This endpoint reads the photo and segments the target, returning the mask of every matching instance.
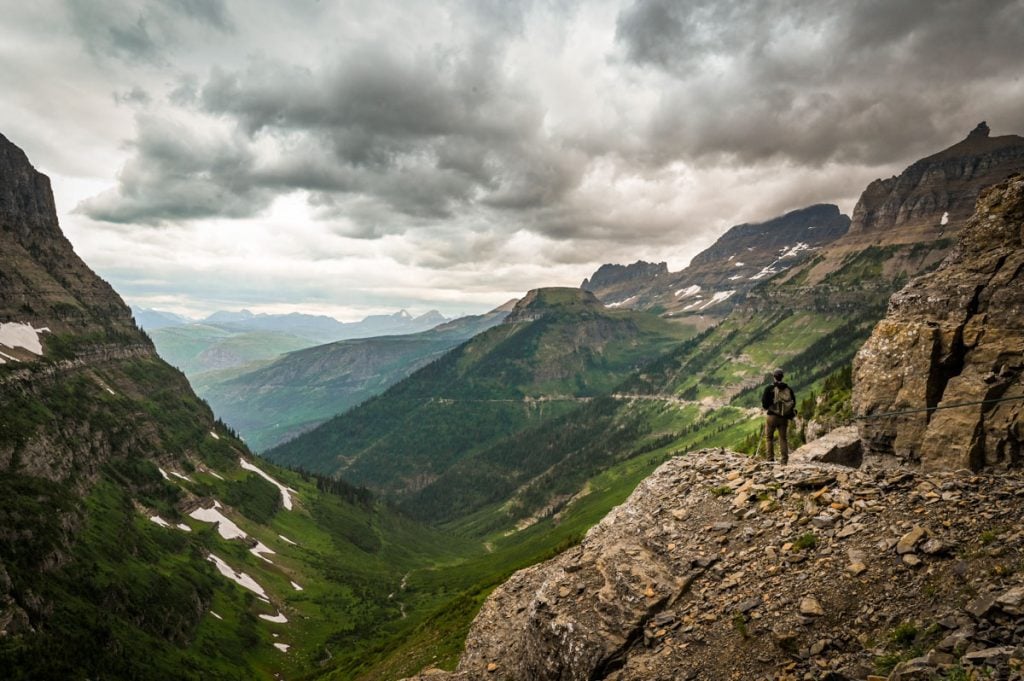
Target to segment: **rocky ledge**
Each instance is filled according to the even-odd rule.
[[[490,596],[473,624],[457,672],[426,670],[417,679],[589,680],[764,679],[843,679],[1022,678],[1024,623],[1024,479],[971,473],[865,468],[806,463],[780,467],[722,450],[704,450],[670,460],[639,486],[632,496],[590,531],[580,545],[547,562],[518,572]]]

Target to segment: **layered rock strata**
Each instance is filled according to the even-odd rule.
[[[860,424],[868,455],[894,458],[935,468],[1020,466],[1024,427],[1020,414],[1024,411],[1024,176],[1018,175],[983,194],[955,249],[936,271],[915,279],[891,298],[888,312],[856,357],[854,371],[853,413],[866,417]]]
[[[545,563],[520,571],[490,596],[472,626],[456,673],[429,670],[418,679],[447,679],[667,681],[681,679],[863,679],[877,671],[907,680],[910,668],[929,673],[987,667],[993,678],[1007,678],[1022,663],[1024,575],[1004,568],[1024,558],[1024,508],[1017,501],[1024,492],[1024,479],[948,472],[931,473],[804,464],[779,467],[720,450],[705,450],[667,461],[585,537],[581,545]]]

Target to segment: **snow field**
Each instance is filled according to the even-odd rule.
[[[294,491],[280,483],[256,466],[250,463],[241,457],[239,460],[242,468],[256,473],[272,484],[278,487],[282,496],[282,504],[286,510],[292,510],[293,507],[291,495],[290,493]]]

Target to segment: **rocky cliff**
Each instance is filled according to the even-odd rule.
[[[626,305],[632,307],[630,299],[635,297],[649,289],[656,281],[669,275],[667,262],[649,263],[641,260],[629,265],[605,264],[598,268],[591,277],[584,280],[579,288],[595,293],[605,304],[617,306]]]
[[[22,150],[0,134],[0,323],[26,325],[36,328],[46,327],[52,338],[65,332],[92,334],[95,342],[101,337],[148,346],[148,341],[135,327],[129,309],[111,287],[79,259],[60,229],[48,178],[33,167]],[[10,354],[12,346],[0,340],[0,351]],[[18,359],[27,360],[30,356],[24,352],[15,352]]]
[[[1024,577],[1013,567],[1024,557],[1024,508],[1014,500],[1024,493],[1024,481],[1015,478],[796,464],[784,469],[721,450],[690,453],[665,463],[585,537],[582,544],[545,563],[518,572],[487,599],[470,632],[456,673],[428,670],[418,679],[449,679],[665,681],[683,679],[863,679],[874,673],[894,679],[931,679],[955,670],[987,669],[992,678],[1006,679],[1024,663]]]
[[[1020,465],[1024,428],[1020,413],[1024,410],[1024,397],[1024,176],[1019,175],[983,193],[953,252],[934,272],[915,279],[891,298],[887,315],[855,358],[854,413],[868,416],[907,411],[912,413],[873,417],[863,422],[862,435],[871,454],[922,464],[930,468],[974,468]]]
[[[941,238],[957,232],[971,214],[980,191],[985,187],[1000,181],[1024,167],[1024,137],[1013,135],[991,137],[989,127],[983,121],[962,141],[938,153],[915,162],[898,176],[874,181],[866,188],[854,210],[852,222],[846,242],[869,242],[880,238],[889,243],[922,241]]]
[[[804,262],[815,255],[820,248],[845,234],[851,220],[834,205],[821,204],[794,211],[762,223],[743,224],[732,227],[709,248],[695,256],[688,267],[678,272],[669,272],[664,263],[657,265],[640,262],[625,267],[618,265],[603,265],[582,287],[592,291],[608,306],[656,310],[668,316],[723,318],[753,288],[769,278]]]

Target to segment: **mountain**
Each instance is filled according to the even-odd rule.
[[[981,189],[1001,181],[1024,168],[1024,137],[1013,135],[991,137],[989,127],[983,121],[963,140],[944,150],[914,163],[898,176],[875,180],[864,191],[854,211],[852,224],[844,244],[861,243],[909,243],[942,239],[958,232],[973,212]]]
[[[236,312],[216,312],[200,322],[158,326],[147,329],[160,356],[183,371],[193,382],[204,372],[255,369],[254,364],[264,364],[286,353],[343,339],[417,333],[444,323],[446,319],[435,310],[414,318],[403,310],[395,314],[370,316],[359,322],[343,323],[329,317],[296,313],[284,314],[255,314],[247,310]]]
[[[48,178],[34,169],[23,152],[0,135],[0,433],[0,668],[5,679],[268,679],[311,674],[327,658],[337,668],[360,665],[380,654],[376,644],[414,629],[427,612],[450,602],[448,587],[419,582],[415,594],[404,594],[405,578],[412,570],[478,553],[377,503],[370,494],[336,481],[299,475],[256,459],[192,392],[184,376],[160,359],[119,295],[78,258],[59,228]]]
[[[582,287],[592,291],[608,305],[652,310],[667,316],[684,316],[696,319],[707,316],[719,321],[753,288],[767,279],[809,259],[820,249],[845,233],[851,221],[836,206],[823,204],[800,209],[762,223],[737,225],[731,228],[710,247],[696,256],[683,271],[671,273],[663,262],[657,265],[641,262],[629,266],[603,265],[589,280],[585,280]]]
[[[415,317],[403,309],[393,314],[368,316],[359,322],[345,323],[328,316],[297,313],[279,314],[255,314],[246,309],[239,312],[216,312],[202,320],[203,324],[237,332],[271,332],[301,337],[318,344],[353,338],[415,333],[429,329],[448,320],[435,309]]]
[[[461,343],[501,322],[508,315],[507,311],[493,311],[484,315],[469,316],[442,323],[428,331],[412,334],[342,341],[290,352],[264,366],[242,373],[207,372],[194,375],[191,380],[196,390],[211,406],[216,414],[241,435],[253,449],[261,451],[285,442],[379,393]]]
[[[682,339],[693,333],[689,328],[644,313],[606,309],[591,293],[578,289],[556,288],[531,291],[515,305],[503,324],[487,330],[364,404],[267,453],[268,458],[288,465],[343,475],[346,479],[411,501],[403,507],[413,515],[425,511],[410,499],[433,493],[432,485],[447,470],[504,439],[570,411],[594,396],[605,394],[633,370],[675,346]]]
[[[855,362],[853,404],[856,413],[872,417],[862,422],[862,436],[871,455],[932,468],[966,468],[1011,467],[1021,464],[1024,429],[1020,406],[1024,396],[1024,260],[1024,175],[1018,175],[982,193],[976,213],[967,222],[952,253],[932,272],[912,280],[890,300],[888,312],[858,354]]]
[[[132,307],[132,314],[138,326],[145,330],[150,331],[166,327],[192,323],[193,320],[178,314],[153,309]]]
[[[154,329],[149,332],[157,351],[164,360],[181,370],[192,380],[205,372],[235,370],[260,362],[268,362],[286,353],[310,347],[316,343],[308,338],[272,331],[244,331],[202,323],[192,323]]]
[[[637,302],[639,296],[657,283],[655,280],[666,279],[670,274],[666,263],[649,263],[645,261],[638,261],[629,265],[604,264],[589,278],[585,279],[579,287],[585,290],[591,291],[610,306],[618,307],[622,306],[635,307],[632,303]]]

